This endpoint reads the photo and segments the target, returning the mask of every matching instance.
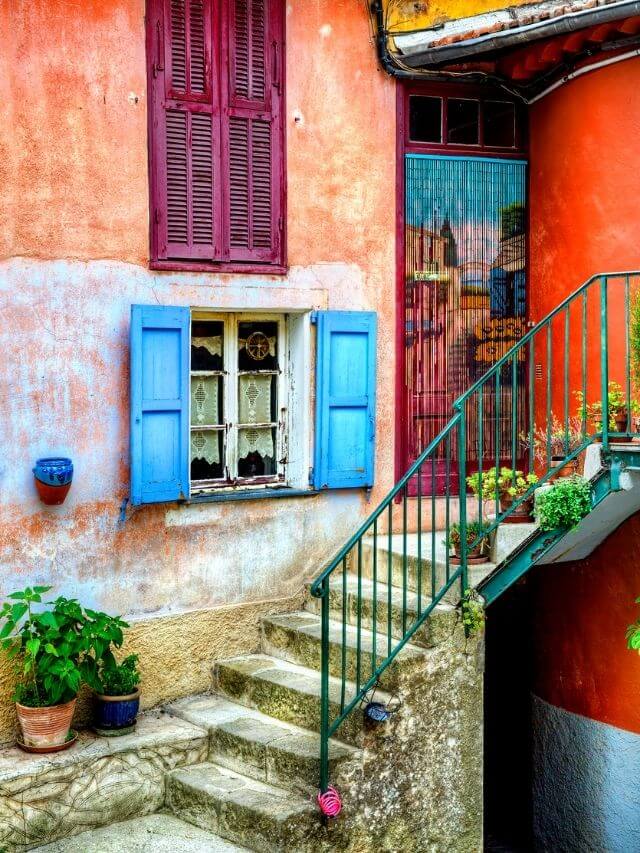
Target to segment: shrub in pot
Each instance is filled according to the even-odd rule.
[[[32,751],[51,751],[65,747],[70,741],[70,731],[78,690],[83,682],[94,688],[98,685],[98,670],[96,662],[112,644],[120,645],[125,624],[118,618],[84,608],[77,600],[60,597],[53,601],[44,603],[42,597],[51,587],[35,586],[10,594],[0,610],[0,641],[8,657],[14,661],[17,686],[13,697],[22,733],[21,745]]]
[[[627,406],[626,395],[619,383],[612,381],[608,384],[607,400],[609,415],[609,428],[611,432],[624,434],[620,436],[614,436],[611,441],[627,441],[626,433],[635,426],[635,420],[640,413],[640,404],[632,399],[629,406]],[[602,401],[597,401],[589,404],[585,403],[584,394],[580,391],[576,391],[575,395],[579,406],[579,414],[585,415],[588,421],[592,423],[597,433],[601,433],[603,428],[602,414],[603,408]]]
[[[565,464],[565,458],[578,450],[585,443],[580,418],[570,416],[564,424],[556,415],[552,413],[548,427],[537,426],[533,432],[532,452],[535,460],[545,473],[549,468],[557,470],[556,477],[567,477],[578,473],[579,463],[577,457]],[[529,449],[530,439],[529,435],[521,434],[520,439],[523,446]]]
[[[487,536],[489,524],[473,521],[467,523],[466,529],[467,559],[467,563],[479,563],[486,562],[486,554]],[[462,537],[460,524],[456,522],[452,524],[449,530],[447,540],[443,541],[447,548],[453,548],[455,560],[459,561],[461,554],[461,541]]]
[[[591,485],[583,477],[575,476],[555,483],[552,487],[539,493],[535,508],[535,515],[542,531],[549,531],[565,528],[570,529],[575,528],[584,517],[590,512],[592,502]]]
[[[94,728],[99,734],[113,735],[129,733],[135,725],[140,701],[139,681],[140,677],[137,667],[139,657],[133,653],[118,663],[110,651],[105,654],[100,662],[99,671],[100,688],[95,694]]]
[[[470,475],[467,479],[467,483],[471,490],[484,501],[494,501],[499,504],[502,512],[510,512],[504,520],[508,522],[530,521],[533,497],[527,499],[514,509],[511,509],[512,504],[523,496],[538,481],[538,477],[533,473],[525,474],[521,471],[504,467],[499,472],[493,467],[485,472]]]

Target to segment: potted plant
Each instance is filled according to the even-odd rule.
[[[628,626],[626,632],[627,648],[640,654],[640,615],[637,620]],[[640,597],[635,600],[636,604],[640,604]]]
[[[581,421],[576,417],[569,417],[565,426],[556,415],[552,413],[549,428],[541,427],[536,427],[533,433],[533,444],[532,449],[535,461],[546,471],[548,464],[551,469],[558,469],[555,477],[568,477],[578,473],[579,465],[579,458],[574,458],[565,463],[566,457],[579,449],[584,443]],[[529,437],[521,433],[521,443],[529,449]]]
[[[536,502],[535,515],[542,531],[550,531],[563,528],[572,529],[590,512],[592,502],[591,485],[583,477],[575,476],[555,483],[551,488],[540,493]]]
[[[514,508],[513,504],[524,496],[532,486],[539,482],[536,474],[532,472],[526,474],[519,470],[502,467],[497,478],[497,485],[500,497],[500,509],[510,514],[504,520],[510,523],[533,522],[532,512],[533,506],[533,495],[527,498]]]
[[[476,521],[471,521],[466,524],[467,564],[477,564],[486,562],[486,539],[488,532],[489,524]],[[454,555],[451,559],[452,562],[459,563],[461,555],[461,528],[458,522],[452,524],[449,530],[447,540],[443,541],[447,548],[453,548]]]
[[[112,644],[122,644],[122,628],[126,626],[120,619],[83,608],[77,600],[60,597],[43,605],[42,596],[52,588],[48,586],[35,586],[10,594],[0,610],[0,639],[4,650],[15,663],[17,682],[14,699],[22,735],[19,745],[28,751],[49,752],[66,748],[74,741],[71,726],[78,690],[83,682],[94,688],[98,686],[97,662]]]
[[[106,736],[122,735],[131,732],[135,726],[140,700],[139,682],[140,678],[137,666],[139,658],[134,654],[127,656],[119,664],[109,650],[103,657],[99,665],[100,690],[95,691],[94,729],[100,734]]]
[[[608,387],[608,393],[607,398],[609,414],[609,430],[616,433],[621,433],[621,435],[611,437],[612,442],[626,442],[629,425],[634,426],[635,419],[640,415],[640,404],[633,400],[627,408],[626,396],[618,382],[610,381]],[[602,417],[603,406],[600,400],[586,405],[582,391],[576,391],[575,395],[579,405],[579,415],[586,412],[586,417],[594,426],[597,433],[602,433],[603,426]]]

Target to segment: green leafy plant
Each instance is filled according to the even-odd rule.
[[[640,615],[637,620],[627,627],[626,634],[627,645],[628,649],[638,652],[640,655]],[[640,604],[640,597],[635,600],[636,604]]]
[[[618,382],[610,381],[608,387],[609,430],[616,430],[616,419],[627,415],[626,395]],[[603,405],[601,400],[586,404],[583,391],[579,390],[574,392],[578,405],[578,415],[581,419],[584,412],[586,415],[586,419],[594,425],[596,432],[601,432],[603,427],[602,416]],[[631,399],[629,415],[636,416],[640,415],[640,403]]]
[[[574,529],[591,510],[591,485],[582,477],[574,476],[558,482],[546,491],[539,493],[536,501],[535,514],[542,531],[549,531],[561,528]]]
[[[484,523],[476,521],[467,522],[466,531],[466,539],[467,547],[469,547],[481,536],[479,544],[482,550],[484,550],[486,537],[490,527],[489,523]],[[449,530],[447,540],[443,540],[443,544],[448,548],[452,546],[454,550],[459,551],[462,537],[460,524],[456,522],[451,525]]]
[[[42,596],[50,590],[50,586],[34,586],[10,594],[0,610],[0,640],[7,655],[14,661],[18,683],[13,699],[21,704],[33,707],[45,707],[68,702],[75,696],[83,682],[99,690],[98,661],[106,655],[112,646],[121,647],[123,639],[123,631],[128,625],[117,617],[83,608],[77,600],[60,597],[43,605]]]
[[[538,482],[538,477],[533,473],[526,474],[519,470],[502,467],[498,473],[495,466],[485,472],[477,472],[467,477],[467,484],[474,494],[481,497],[483,501],[498,499],[502,495],[508,495],[513,498],[517,498],[524,494],[533,485]]]
[[[507,495],[513,499],[517,499],[526,493],[530,487],[538,482],[538,477],[535,473],[531,472],[527,474],[519,470],[502,467],[499,475],[497,479],[497,484],[500,494]]]
[[[474,589],[466,589],[460,605],[461,608],[462,620],[466,636],[471,637],[478,633],[484,628],[485,620],[485,612],[484,603],[480,595]]]
[[[630,350],[632,375],[636,385],[640,385],[640,294],[637,294],[632,302],[630,312]]]
[[[139,656],[134,654],[128,656],[118,663],[110,651],[102,658],[100,664],[99,675],[101,686],[99,693],[109,696],[125,696],[134,692],[140,681],[140,677],[137,667]]]

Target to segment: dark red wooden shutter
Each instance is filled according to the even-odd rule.
[[[281,113],[282,89],[283,33],[282,0],[227,0],[227,12],[225,24],[228,79],[227,121],[223,123],[224,146],[223,155],[225,182],[225,249],[231,261],[253,261],[274,262],[282,259],[283,156]]]
[[[220,257],[221,218],[219,214],[221,185],[219,174],[219,136],[218,99],[213,87],[215,76],[212,72],[214,56],[212,10],[213,0],[155,0],[151,5],[150,35],[148,42],[152,96],[152,161],[153,181],[152,208],[155,254],[157,258],[183,260],[203,259],[212,260]]]

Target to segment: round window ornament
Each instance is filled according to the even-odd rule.
[[[268,337],[262,332],[257,331],[248,336],[246,343],[246,350],[248,354],[253,360],[262,361],[269,355],[270,346]]]

